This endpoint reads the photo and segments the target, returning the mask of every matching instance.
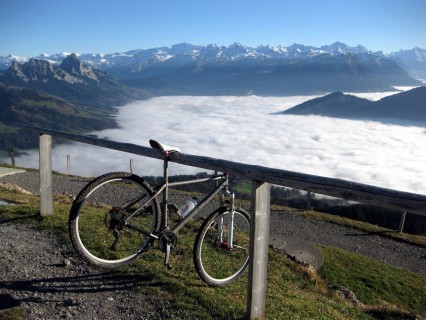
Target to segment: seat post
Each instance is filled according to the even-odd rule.
[[[163,209],[162,207],[163,213],[163,218],[161,222],[161,229],[167,228],[168,224],[168,160],[167,155],[164,159],[163,170],[163,182],[166,186],[163,192]]]

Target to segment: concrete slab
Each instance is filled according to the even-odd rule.
[[[4,167],[0,167],[0,177],[1,177],[14,174],[25,172],[26,170],[21,169],[9,168]]]
[[[296,238],[288,237],[277,238],[275,237],[270,237],[270,247],[282,251],[293,259],[299,263],[303,265],[309,265],[317,271],[323,264],[324,258],[320,250],[311,244],[305,241]]]

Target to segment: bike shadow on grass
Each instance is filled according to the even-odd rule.
[[[40,216],[39,213],[34,213],[36,214],[27,215],[23,215],[10,218],[2,218],[0,214],[0,225],[3,224],[7,224],[5,223],[20,221],[25,220],[29,219],[28,220],[41,217]]]

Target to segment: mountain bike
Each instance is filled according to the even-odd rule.
[[[171,270],[170,254],[177,245],[178,233],[187,223],[195,218],[198,212],[221,193],[220,206],[206,217],[198,230],[194,244],[193,259],[196,270],[201,279],[211,286],[221,286],[231,283],[240,277],[247,267],[249,259],[250,223],[249,214],[241,208],[235,208],[234,202],[235,196],[229,189],[230,184],[228,174],[215,174],[208,177],[192,180],[169,182],[168,175],[169,155],[180,150],[160,143],[150,139],[150,146],[164,155],[163,168],[163,183],[154,188],[144,179],[134,174],[123,172],[113,172],[102,175],[89,182],[80,192],[72,204],[69,217],[68,226],[71,241],[78,254],[86,261],[97,266],[115,268],[132,262],[150,249],[156,241],[159,249],[164,253],[164,265]],[[213,182],[212,190],[199,201],[189,213],[170,226],[169,212],[172,206],[169,202],[169,188],[191,184]],[[190,205],[182,209],[191,209]]]

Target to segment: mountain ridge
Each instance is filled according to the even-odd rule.
[[[277,56],[293,58],[297,56],[310,56],[327,53],[335,55],[351,53],[355,54],[364,53],[374,53],[361,45],[355,47],[351,47],[341,42],[337,41],[329,45],[324,45],[320,47],[299,44],[295,43],[287,47],[280,46],[260,45],[256,47],[245,46],[237,42],[228,46],[215,44],[199,45],[195,45],[183,42],[168,47],[164,46],[145,49],[135,49],[123,52],[117,52],[104,54],[102,53],[92,53],[76,54],[83,62],[92,61],[92,64],[105,63],[112,58],[118,59],[125,59],[131,57],[143,58],[155,56],[157,53],[159,58],[162,53],[175,54],[193,54],[204,57],[209,56],[216,58],[220,56],[226,57],[235,56],[237,52],[246,56],[257,56],[262,57],[269,56]],[[59,62],[72,53],[65,53],[53,54],[41,54],[34,58]],[[15,56],[11,54],[0,58],[0,66],[7,66],[11,64],[11,61],[16,60],[21,63],[29,60],[28,58]],[[219,55],[211,55],[212,51]]]
[[[426,86],[422,86],[413,89],[389,96],[383,98],[377,101],[373,101],[340,92],[334,92],[322,97],[316,98],[303,103],[277,114],[298,115],[316,115],[349,119],[366,119],[375,120],[392,119],[412,121],[426,121]]]
[[[312,56],[325,53],[335,54],[350,53],[371,53],[371,51],[360,45],[356,47],[351,47],[341,42],[336,42],[330,45],[326,45],[319,48],[297,44],[286,47],[280,46],[275,47],[268,45],[260,45],[255,48],[246,46],[236,42],[228,46],[215,44],[201,45],[195,45],[183,42],[167,47],[158,47],[146,49],[135,49],[123,52],[118,52],[106,54],[98,53],[86,53],[77,55],[81,60],[92,65],[96,65],[116,63],[133,58],[140,60],[164,61],[166,59],[171,58],[171,55],[192,55],[195,57],[202,57],[207,60],[221,57],[224,59],[230,58],[231,59],[249,57],[281,57],[294,58],[298,56]],[[0,57],[0,69],[7,69],[14,59],[22,63],[30,60],[23,57],[18,57],[11,54],[5,57]],[[46,54],[41,54],[35,58],[43,60],[49,60],[53,62],[59,63],[71,53],[58,53],[50,55]]]
[[[77,132],[97,131],[109,128],[116,128],[117,124],[112,116],[116,113],[115,107],[137,99],[144,99],[148,97],[147,93],[126,86],[118,82],[104,71],[95,69],[83,63],[74,53],[64,58],[60,65],[43,60],[33,58],[22,64],[15,60],[0,81],[0,150],[7,150],[11,148],[32,148],[37,147],[37,136],[28,134],[27,130],[15,125],[15,123],[22,123],[66,131]]]
[[[125,86],[117,81],[106,72],[101,70],[96,69],[84,63],[78,58],[76,54],[70,54],[58,65],[45,60],[33,58],[22,64],[15,60],[6,72],[4,76],[1,80],[5,85],[26,88],[39,91],[56,96],[74,103],[97,108],[102,107],[114,107],[138,99],[143,99],[148,97],[147,93],[131,88]]]
[[[215,44],[201,45],[195,45],[187,43],[181,43],[173,45],[170,47],[158,47],[146,49],[135,49],[123,52],[118,52],[105,54],[101,53],[88,53],[77,55],[82,61],[100,69],[106,69],[118,64],[131,64],[137,62],[141,63],[141,67],[154,63],[162,62],[177,55],[184,55],[191,56],[192,60],[201,58],[207,61],[220,58],[224,60],[228,59],[255,58],[261,59],[270,58],[281,58],[290,59],[311,57],[323,54],[337,55],[342,54],[371,54],[377,56],[387,57],[400,61],[407,66],[412,64],[408,60],[416,60],[411,56],[416,55],[426,56],[426,49],[414,48],[410,50],[402,50],[385,54],[382,51],[374,52],[361,45],[354,47],[349,46],[341,42],[337,41],[329,45],[324,45],[320,47],[298,44],[294,44],[286,47],[279,45],[275,47],[268,45],[260,45],[256,47],[251,47],[242,45],[236,42],[228,46]],[[7,69],[11,64],[13,60],[23,63],[30,59],[16,56],[11,54],[4,57],[0,56],[0,69]],[[48,60],[52,62],[59,63],[71,53],[49,54],[42,54],[36,57],[37,59]],[[423,70],[426,70],[424,64],[422,65]]]
[[[393,59],[399,63],[403,68],[407,70],[409,74],[415,78],[420,79],[426,80],[426,50],[416,47],[410,50],[402,50],[390,54],[389,57]]]
[[[145,50],[140,49],[110,54],[73,54],[74,60],[78,59],[88,68],[105,72],[124,84],[140,90],[146,88],[154,95],[240,95],[253,94],[267,96],[285,96],[303,94],[317,94],[335,91],[384,91],[393,90],[392,86],[416,86],[422,84],[410,76],[407,70],[412,64],[403,61],[407,55],[391,59],[380,52],[374,53],[362,46],[352,47],[340,42],[318,47],[295,44],[287,47],[263,45],[253,48],[236,42],[228,46],[209,44],[205,46],[181,43],[166,47],[159,47]],[[66,54],[47,55],[43,54],[36,59],[48,61],[53,65],[62,65],[62,61],[72,55]],[[423,68],[423,62],[416,64],[417,71]],[[8,59],[0,58],[0,64]],[[77,76],[73,72],[69,72],[69,76]],[[18,62],[14,59],[13,66]],[[76,66],[80,71],[82,66]],[[426,71],[426,61],[424,67]]]
[[[204,58],[218,58],[218,57],[234,59],[239,56],[240,58],[249,57],[270,57],[293,58],[303,56],[313,56],[326,53],[333,55],[353,53],[351,54],[369,53],[373,54],[373,52],[361,45],[354,47],[349,46],[341,42],[337,41],[329,45],[324,45],[320,47],[299,44],[295,43],[287,47],[280,46],[260,45],[256,47],[245,46],[237,42],[228,46],[215,44],[199,45],[194,45],[186,42],[175,44],[169,47],[159,47],[144,49],[135,49],[123,52],[117,52],[105,54],[101,53],[93,53],[77,54],[82,61],[93,65],[105,63],[109,65],[111,60],[119,61],[134,57],[140,60],[146,58],[150,59],[155,57],[159,60],[170,58],[170,55],[188,55],[201,56]],[[45,53],[35,57],[44,60],[50,60],[56,62],[60,62],[71,53],[59,53],[50,55]],[[10,55],[5,57],[0,57],[0,65],[3,69],[14,60],[19,60],[19,62],[25,62],[29,59]],[[380,52],[375,52],[376,55],[384,55]]]

